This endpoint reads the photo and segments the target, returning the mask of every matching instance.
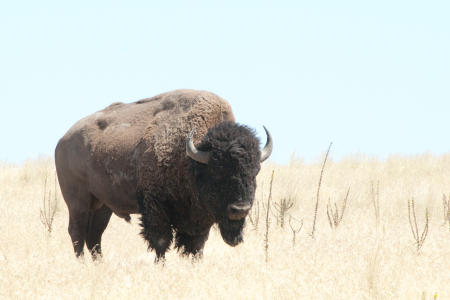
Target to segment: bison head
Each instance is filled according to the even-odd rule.
[[[195,128],[189,134],[186,143],[186,153],[192,158],[191,169],[195,179],[195,189],[199,199],[219,226],[222,237],[227,244],[235,246],[243,241],[242,232],[245,222],[245,218],[248,214],[253,204],[256,187],[256,176],[260,169],[260,163],[269,157],[273,145],[270,133],[266,130],[268,141],[265,148],[260,152],[259,147],[260,142],[253,131],[246,126],[228,122],[223,122],[208,130],[197,149],[191,141]]]

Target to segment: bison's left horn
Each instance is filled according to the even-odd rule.
[[[206,164],[207,164],[210,158],[210,153],[197,150],[193,143],[192,138],[196,127],[194,127],[188,135],[187,137],[186,144],[186,154],[193,159],[201,163]]]
[[[261,157],[260,162],[262,162],[269,158],[270,154],[271,155],[273,148],[273,141],[271,136],[269,132],[266,128],[267,127],[263,126],[265,130],[267,137],[267,142],[265,146],[261,151]]]

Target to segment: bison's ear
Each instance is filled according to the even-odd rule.
[[[269,132],[266,128],[267,127],[263,126],[267,136],[267,142],[265,146],[261,151],[261,155],[260,162],[262,162],[269,158],[270,154],[271,155],[273,148],[273,140]]]
[[[186,141],[186,154],[193,159],[201,163],[206,164],[208,163],[211,155],[210,152],[206,152],[198,150],[196,148],[193,143],[192,138],[196,128],[195,126],[188,135]]]

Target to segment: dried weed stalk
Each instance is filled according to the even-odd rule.
[[[299,233],[303,226],[303,218],[301,221],[300,227],[297,229],[294,228],[291,222],[291,219],[293,219],[298,222],[300,223],[299,221],[294,218],[290,215],[289,218],[289,224],[291,229],[293,233],[293,247],[295,246],[296,236],[297,233]]]
[[[270,202],[272,195],[272,187],[274,175],[274,170],[273,170],[271,178],[269,193],[269,195],[267,203],[266,224],[266,229],[264,241],[264,248],[266,259],[266,263],[268,260],[268,256],[269,240],[268,236],[269,228],[270,222],[269,224],[270,218],[269,220],[270,213],[269,215],[270,207]]]
[[[287,200],[286,199],[282,199],[280,203],[274,203],[274,206],[277,211],[277,214],[274,214],[277,220],[277,225],[280,225],[283,229],[285,225],[285,223],[286,215],[289,209],[292,208],[293,204],[293,202],[291,202],[291,199]]]
[[[319,181],[317,196],[317,201],[316,203],[314,217],[312,231],[310,235],[314,240],[314,234],[316,229],[315,227],[317,215],[318,208],[319,202],[319,196],[322,179],[324,169],[329,153],[332,143],[330,143],[324,161]]]
[[[335,208],[334,212],[332,206],[330,203],[330,199],[329,199],[327,207],[327,214],[330,226],[332,229],[338,227],[342,219],[347,205],[347,201],[350,189],[351,188],[349,188],[345,198],[343,201],[342,210],[339,216],[339,211],[336,202],[334,204]]]
[[[372,198],[374,206],[375,212],[376,224],[378,227],[380,217],[379,208],[379,181],[377,181],[377,187],[376,196],[375,198],[374,188],[374,184],[372,180]]]
[[[426,208],[426,222],[422,235],[419,236],[419,232],[417,222],[414,203],[414,199],[413,197],[412,202],[410,206],[410,202],[408,199],[408,210],[409,220],[411,228],[415,241],[416,241],[417,251],[421,248],[427,235],[428,229],[428,213]],[[411,216],[411,205],[412,206],[412,218]],[[413,226],[412,219],[413,218],[414,222]]]
[[[249,215],[249,219],[253,227],[253,230],[258,230],[259,221],[260,213],[260,207],[259,202],[256,198],[256,202],[253,206],[253,208],[250,212]]]
[[[51,202],[51,189],[50,189],[48,194],[48,198],[46,197],[47,195],[46,187],[47,185],[47,181],[48,175],[46,175],[44,186],[44,190],[43,209],[41,207],[40,214],[40,219],[43,224],[50,235],[51,234],[54,217],[55,214],[57,210],[57,203],[56,182],[56,171],[55,174],[55,189],[53,205]]]
[[[450,196],[448,202],[444,193],[443,196],[443,203],[444,219],[444,223],[442,225],[444,226],[449,220],[449,230],[450,228]]]

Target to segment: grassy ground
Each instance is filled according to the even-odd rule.
[[[438,156],[424,154],[416,156],[393,155],[382,161],[362,155],[352,155],[338,161],[328,160],[323,173],[314,239],[310,235],[312,230],[319,178],[324,157],[318,158],[316,162],[306,163],[294,156],[288,165],[264,164],[258,178],[257,202],[252,211],[253,224],[247,221],[244,243],[234,248],[228,246],[222,241],[217,229],[213,229],[206,245],[203,261],[197,263],[181,258],[173,251],[168,254],[166,266],[154,265],[154,253],[147,253],[135,215],[130,225],[114,215],[103,237],[104,260],[99,264],[93,263],[89,257],[82,264],[75,259],[67,230],[68,212],[58,188],[56,209],[51,234],[46,229],[40,219],[44,194],[54,202],[55,167],[51,157],[25,161],[20,166],[0,163],[0,299],[243,299],[434,299],[450,299],[450,233],[448,223],[444,225],[443,193],[448,198],[450,191],[450,154]],[[288,223],[282,228],[274,215],[270,213],[267,253],[265,249],[266,217],[271,175],[273,171],[272,210],[277,213],[274,204],[286,199],[294,203],[287,213],[304,223],[293,246],[293,233]],[[425,208],[428,212],[429,230],[422,247],[418,251],[409,222],[407,201],[413,198],[415,202],[418,230],[420,235],[426,223]],[[327,204],[336,202],[339,211],[349,187],[350,191],[342,221],[337,228],[331,229],[327,215]],[[377,226],[373,198],[379,199],[379,221]],[[375,195],[379,181],[379,198]],[[293,220],[292,225],[299,227],[300,223]],[[45,177],[48,183],[44,192]]]

